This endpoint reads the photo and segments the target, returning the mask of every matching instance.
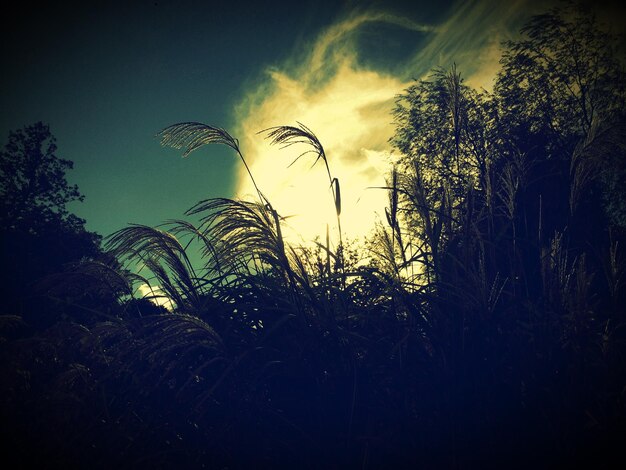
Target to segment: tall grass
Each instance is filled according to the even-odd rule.
[[[245,167],[259,197],[252,201],[218,198],[198,202],[185,214],[199,221],[173,220],[158,227],[132,225],[108,237],[108,249],[119,263],[80,263],[42,285],[42,290],[62,302],[82,303],[79,291],[88,287],[101,298],[113,299],[107,310],[88,317],[71,316],[51,329],[29,336],[19,316],[0,317],[6,403],[26,419],[16,437],[34,435],[28,424],[46,422],[38,441],[45,444],[45,456],[58,462],[81,451],[121,466],[297,466],[355,468],[482,468],[492,466],[538,466],[579,460],[584,449],[624,437],[625,344],[623,227],[601,209],[602,201],[620,202],[607,173],[619,171],[618,156],[623,154],[622,117],[600,105],[610,102],[599,89],[596,111],[605,121],[589,121],[575,100],[541,109],[527,99],[542,83],[510,83],[524,43],[520,43],[506,54],[494,93],[478,92],[465,85],[457,68],[436,71],[397,98],[395,147],[402,155],[385,184],[389,203],[376,235],[368,241],[369,263],[358,263],[358,249],[342,238],[340,184],[315,133],[303,125],[273,127],[260,132],[280,147],[308,146],[295,160],[309,156],[325,165],[340,236],[334,250],[329,231],[325,241],[294,247],[283,238],[281,215],[257,185],[236,139],[223,129],[199,123],[178,123],[161,131],[162,144],[182,150],[184,157],[204,145],[217,143],[230,147]],[[134,297],[144,283],[174,303],[170,312]],[[64,431],[49,441],[42,436],[56,426]],[[200,249],[201,266],[192,263],[191,249]],[[569,122],[556,132],[549,123]],[[567,86],[553,96],[570,96]],[[566,86],[558,79],[544,87]],[[614,101],[625,98],[617,89]]]

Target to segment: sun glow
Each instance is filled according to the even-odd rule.
[[[414,77],[427,78],[433,67],[449,67],[456,61],[468,85],[490,89],[499,66],[499,41],[508,37],[508,31],[516,30],[524,8],[539,3],[535,0],[518,0],[511,5],[495,2],[458,2],[442,24],[435,26],[418,24],[410,20],[381,12],[363,12],[349,16],[327,28],[310,45],[308,55],[299,58],[293,57],[280,66],[268,69],[256,87],[252,87],[236,108],[234,135],[241,137],[242,151],[260,188],[292,229],[285,234],[293,239],[298,232],[304,241],[325,236],[327,224],[337,241],[337,225],[329,178],[321,161],[312,169],[315,158],[311,153],[289,166],[307,148],[293,146],[286,149],[271,146],[259,131],[275,126],[304,124],[315,133],[325,149],[332,176],[338,178],[341,186],[342,205],[341,224],[345,237],[356,238],[370,232],[388,202],[385,190],[371,188],[384,186],[393,156],[388,142],[394,131],[392,112],[395,98],[414,82]],[[406,63],[398,65],[392,74],[360,65],[357,41],[359,30],[368,23],[383,23],[425,34],[425,40]],[[254,197],[255,192],[245,170],[240,169],[236,190],[237,197]]]
[[[258,131],[272,126],[304,124],[314,132],[324,147],[332,176],[340,181],[342,205],[341,222],[343,233],[353,239],[368,232],[374,225],[376,212],[382,212],[387,197],[384,191],[373,187],[385,186],[384,175],[388,167],[390,148],[388,141],[393,133],[391,112],[394,105],[394,97],[408,85],[398,78],[362,68],[356,64],[355,53],[349,42],[342,40],[351,30],[364,22],[352,19],[331,29],[319,39],[307,63],[291,73],[275,69],[268,71],[267,80],[255,93],[251,93],[238,109],[240,128],[236,134],[243,136],[242,149],[257,183],[281,215],[288,218],[286,236],[293,239],[298,234],[306,241],[325,236],[327,224],[332,234],[337,235],[337,222],[329,178],[322,161],[315,162],[315,154],[300,155],[309,149],[304,145],[295,145],[283,149],[271,145]],[[241,172],[236,193],[241,196],[253,195],[254,191],[246,174]],[[319,82],[314,77],[324,77]]]

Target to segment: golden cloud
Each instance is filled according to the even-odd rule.
[[[173,302],[165,293],[159,285],[152,286],[144,283],[138,287],[138,292],[141,298],[146,298],[155,305],[165,307],[167,310],[172,311],[174,310],[174,306]]]
[[[384,176],[389,167],[391,149],[388,142],[394,131],[391,114],[396,96],[411,84],[411,77],[424,77],[434,66],[450,66],[454,60],[467,70],[468,84],[489,87],[498,67],[500,40],[507,37],[508,31],[518,26],[523,9],[538,2],[519,1],[505,4],[493,1],[469,2],[460,1],[452,8],[446,21],[437,27],[418,23],[386,13],[376,12],[361,12],[344,18],[323,31],[310,46],[310,53],[298,61],[292,59],[282,66],[268,69],[262,81],[248,93],[236,109],[236,135],[241,136],[244,155],[259,186],[282,216],[291,216],[287,222],[306,241],[325,234],[327,224],[336,231],[333,201],[327,175],[322,166],[311,168],[315,157],[308,155],[289,166],[305,149],[293,147],[281,150],[271,146],[256,132],[274,126],[304,124],[315,133],[324,146],[332,173],[340,180],[342,199],[342,228],[346,236],[354,238],[367,233],[374,225],[377,213],[381,214],[388,198],[384,190],[368,188],[385,186]],[[355,35],[363,25],[377,22],[427,33],[427,43],[394,75],[359,65]],[[242,170],[238,176],[236,192],[239,197],[253,197],[254,191],[246,173]]]
[[[287,223],[307,241],[325,234],[327,224],[335,231],[334,204],[326,172],[322,166],[312,167],[314,157],[304,157],[289,166],[305,149],[294,146],[282,150],[271,146],[256,132],[272,126],[304,124],[315,133],[324,146],[332,174],[340,180],[342,199],[342,228],[347,237],[356,237],[368,231],[373,225],[375,211],[382,211],[386,200],[384,191],[367,188],[384,185],[385,158],[390,149],[388,140],[394,134],[391,115],[395,97],[409,84],[399,78],[357,66],[356,48],[348,36],[362,25],[371,21],[387,21],[407,27],[429,29],[389,15],[377,14],[369,16],[361,14],[331,27],[317,39],[308,58],[293,71],[273,69],[267,72],[267,81],[250,93],[239,107],[237,135],[243,136],[242,149],[260,188],[283,216],[291,216]],[[237,193],[242,196],[254,194],[246,174],[242,172],[238,180]]]

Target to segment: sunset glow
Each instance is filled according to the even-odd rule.
[[[524,4],[516,4],[506,9],[493,5],[469,3],[455,8],[441,25],[427,25],[375,11],[348,16],[323,30],[308,47],[309,52],[268,68],[256,87],[251,87],[236,108],[234,133],[241,139],[243,152],[260,187],[292,229],[290,239],[299,242],[325,236],[327,223],[336,236],[337,225],[328,177],[320,162],[312,169],[315,156],[309,155],[290,165],[306,148],[290,147],[284,150],[271,146],[260,131],[275,126],[304,124],[315,133],[324,146],[332,174],[340,180],[342,200],[341,224],[344,235],[353,238],[368,234],[383,211],[388,197],[382,187],[394,156],[389,142],[394,130],[392,113],[396,96],[413,83],[414,78],[426,78],[434,66],[449,67],[455,59],[464,63],[463,76],[474,87],[490,89],[499,63],[500,41],[507,38],[507,30]],[[372,24],[419,32],[424,38],[424,44],[392,72],[362,65],[358,39],[364,27]],[[246,171],[239,168],[235,192],[238,197],[253,197],[254,191]]]
[[[400,80],[370,71],[357,69],[349,59],[345,59],[338,67],[336,74],[320,89],[307,89],[300,77],[292,78],[276,70],[270,74],[272,92],[259,103],[252,104],[245,109],[240,132],[245,138],[242,143],[243,151],[261,188],[283,216],[290,216],[288,222],[305,240],[324,235],[327,223],[336,230],[334,205],[327,174],[320,161],[314,168],[315,155],[306,155],[290,165],[307,148],[294,146],[284,149],[270,146],[268,141],[253,131],[276,125],[294,125],[301,121],[316,134],[324,146],[332,175],[340,180],[342,200],[342,223],[344,232],[351,236],[363,234],[372,227],[374,212],[382,209],[386,196],[383,191],[368,188],[384,185],[384,172],[388,165],[389,140],[393,131],[389,114],[392,109],[394,96],[405,86]],[[240,172],[237,193],[243,195],[253,193],[247,174]]]

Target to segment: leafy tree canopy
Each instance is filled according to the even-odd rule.
[[[520,40],[507,42],[495,91],[501,102],[504,120],[518,135],[517,144],[524,150],[535,143],[552,142],[548,149],[550,154],[562,158],[568,158],[576,142],[590,133],[594,125],[606,125],[624,110],[626,83],[617,50],[617,38],[602,30],[593,13],[580,5],[570,5],[565,8],[555,9],[532,18],[522,30],[524,37]]]
[[[65,204],[74,201],[81,201],[85,198],[80,193],[77,185],[70,185],[65,178],[65,172],[73,168],[73,162],[56,156],[56,140],[46,124],[39,122],[19,130],[11,132],[7,143],[0,153],[0,193],[2,208],[0,214],[3,230],[26,230],[32,233],[38,233],[46,224],[53,223],[60,224],[74,230],[81,229],[85,222],[69,212]]]
[[[10,133],[8,141],[0,153],[0,225],[1,259],[5,277],[0,290],[10,309],[20,311],[29,310],[25,306],[26,299],[32,296],[32,286],[41,277],[61,270],[65,264],[87,258],[94,258],[100,254],[100,236],[85,229],[85,221],[68,211],[67,204],[73,201],[81,201],[85,198],[79,191],[78,187],[67,182],[65,172],[73,167],[73,162],[56,156],[56,141],[47,125],[39,122]]]

